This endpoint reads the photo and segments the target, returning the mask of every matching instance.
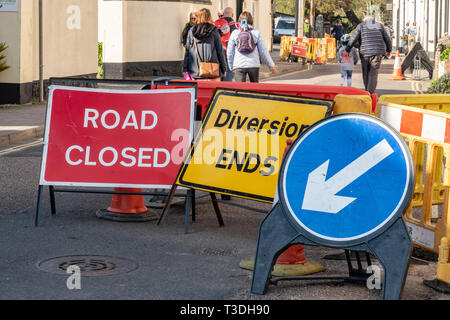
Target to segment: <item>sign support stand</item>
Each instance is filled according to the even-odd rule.
[[[162,196],[166,196],[166,193],[146,192],[129,192],[121,191],[99,190],[77,189],[71,189],[67,188],[61,189],[56,188],[53,186],[49,186],[50,201],[51,209],[51,214],[56,216],[56,207],[55,192],[81,193],[85,193],[104,194],[111,194],[134,195],[147,195]],[[41,202],[42,202],[43,185],[39,185],[38,190],[37,202],[37,206],[35,216],[35,227],[37,227],[39,222]],[[181,197],[186,197],[189,195],[178,195]],[[192,197],[192,194],[189,196]]]
[[[37,227],[39,222],[40,210],[40,206],[42,198],[42,195],[43,185],[39,185],[38,189],[37,202],[37,206],[35,216],[35,227]]]
[[[153,128],[157,122],[157,116],[154,110],[160,111],[164,114],[165,110],[164,107],[171,106],[167,100],[161,100],[167,95],[173,96],[176,95],[183,103],[175,104],[174,108],[182,108],[189,103],[190,109],[183,109],[183,111],[189,112],[189,118],[188,128],[184,118],[175,123],[173,118],[170,123],[175,128],[183,128],[188,130],[191,137],[193,130],[193,123],[195,116],[195,103],[197,94],[195,88],[187,88],[172,90],[161,90],[153,95],[153,92],[148,93],[137,90],[115,90],[93,89],[55,86],[49,89],[51,94],[52,99],[49,99],[49,104],[47,108],[45,135],[43,146],[43,156],[41,160],[41,176],[38,190],[37,205],[35,216],[35,226],[38,226],[39,222],[41,207],[43,188],[44,185],[48,185],[49,189],[51,212],[52,216],[56,214],[56,207],[55,192],[97,193],[104,194],[140,195],[151,195],[166,196],[168,193],[154,192],[138,192],[122,191],[100,190],[58,188],[58,186],[74,186],[78,185],[87,187],[96,186],[115,187],[114,184],[125,185],[128,184],[121,181],[113,181],[116,183],[100,183],[97,181],[93,182],[88,179],[78,181],[78,177],[67,178],[76,180],[76,182],[66,180],[66,176],[62,179],[59,177],[45,175],[51,166],[46,161],[48,157],[55,160],[55,157],[48,156],[54,150],[49,147],[56,148],[57,143],[63,144],[66,142],[57,141],[59,142],[51,144],[48,140],[59,138],[56,133],[51,134],[56,130],[49,131],[50,124],[57,121],[63,122],[68,121],[74,122],[74,128],[77,124],[76,121],[82,121],[82,119],[71,117],[69,120],[63,116],[50,118],[49,112],[53,112],[52,104],[58,105],[64,97],[70,91],[86,98],[87,92],[94,92],[97,94],[93,97],[98,99],[99,95],[103,95],[111,97],[112,94],[128,95],[135,98],[141,98],[143,94],[154,97],[160,104],[153,106],[151,111],[147,110],[136,109],[130,110],[124,123],[127,123],[121,129],[132,126],[137,130],[139,126],[136,119],[135,112],[142,112],[141,124],[144,129],[155,129],[156,134],[165,134],[160,128],[159,130]],[[67,78],[51,78],[49,83],[62,82],[75,83],[81,86],[90,88],[97,87],[99,83],[103,83],[123,85],[148,85],[150,81],[126,81],[97,79]],[[152,188],[153,185],[158,186],[170,187],[173,186],[172,181],[166,182],[168,173],[166,172],[163,177],[159,177],[158,183],[149,185],[134,181],[131,185],[144,185],[144,188]],[[166,149],[161,149],[155,151],[156,154],[154,158],[157,159],[158,151],[166,154],[166,159],[164,164],[154,163],[154,168],[158,165],[166,167],[169,163],[170,156]],[[153,115],[154,122],[151,127],[145,124],[145,116],[151,112]],[[117,119],[117,123],[110,127],[104,126],[107,130],[112,127],[116,127],[121,117],[119,113],[114,110]],[[111,147],[102,149],[102,151],[113,151],[117,156],[117,152],[114,148]],[[71,110],[84,107],[74,102],[75,107]],[[134,163],[130,165],[128,164],[122,166],[126,167],[134,166],[136,160],[134,157]],[[114,161],[104,166],[110,166],[117,161],[117,157]],[[170,164],[171,172],[174,173],[174,165]],[[94,119],[92,118],[94,128],[98,129]],[[189,193],[189,197],[195,197],[195,193]],[[86,147],[86,155],[88,154],[90,146]],[[195,208],[193,208],[193,218],[195,221]],[[95,109],[91,112],[96,112],[98,117],[99,110]],[[151,157],[146,155],[141,158],[149,159]],[[177,93],[187,93],[187,95],[182,96]],[[83,160],[78,160],[76,165],[80,164]],[[106,107],[100,103],[100,109]],[[133,150],[136,152],[132,147],[126,150]],[[153,81],[151,86],[156,86]],[[129,119],[134,119],[132,124]],[[167,85],[169,79],[165,79]],[[140,143],[147,143],[141,140]],[[82,147],[77,147],[83,151]],[[62,106],[68,106],[63,103]],[[129,115],[134,115],[131,118]],[[73,169],[70,173],[73,173]],[[79,101],[75,99],[74,101]],[[85,118],[86,121],[86,113]]]
[[[192,209],[192,222],[195,222],[196,218],[195,201],[195,189],[191,188],[187,190],[185,208],[185,223],[184,230],[186,235],[188,233],[189,221],[189,215]],[[162,223],[167,215],[174,195],[177,188],[177,186],[175,183],[170,190],[166,200],[165,205],[159,219],[157,223],[158,227]],[[210,193],[210,195],[216,216],[220,227],[224,227],[224,221],[219,208],[217,199],[214,193]]]
[[[270,282],[275,283],[282,280],[297,280],[338,279],[362,281],[367,277],[363,270],[360,258],[357,254],[358,269],[352,268],[349,250],[366,252],[368,267],[371,263],[369,253],[376,257],[384,269],[384,279],[382,294],[384,299],[399,299],[406,279],[412,247],[412,242],[406,225],[403,219],[403,213],[408,206],[414,189],[414,168],[411,154],[405,142],[395,130],[385,123],[374,117],[360,114],[341,114],[317,122],[296,139],[283,161],[280,171],[277,190],[280,198],[269,213],[261,223],[251,289],[251,293],[264,294]],[[293,244],[302,244],[344,249],[348,266],[349,276],[316,276],[270,279],[273,266],[278,256]]]
[[[324,276],[320,277],[314,276],[295,277],[285,278],[275,278],[272,280],[270,275],[274,264],[279,255],[286,249],[294,244],[321,245],[308,239],[306,235],[298,232],[298,229],[288,220],[282,207],[281,203],[277,203],[261,224],[252,283],[251,292],[257,294],[264,294],[267,290],[269,282],[276,283],[283,280],[313,280],[326,279],[335,280],[340,279],[361,281],[365,279],[353,271],[363,271],[362,267],[358,269],[352,269],[349,256],[346,258],[349,265],[349,276]],[[398,217],[394,225],[378,237],[361,245],[345,248],[349,250],[363,251],[371,253],[376,257],[382,265],[385,271],[385,279],[383,289],[383,298],[388,300],[395,299],[399,299],[407,273],[412,245],[406,226],[401,217]],[[388,250],[386,249],[394,242],[396,246]]]

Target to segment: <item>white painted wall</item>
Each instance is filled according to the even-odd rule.
[[[449,34],[450,30],[450,18],[446,18],[446,14],[449,15],[450,7],[449,0],[393,0],[393,18],[394,30],[396,39],[401,36],[401,32],[407,22],[411,23],[416,21],[418,36],[418,40],[422,45],[426,51],[433,55],[435,51],[435,34],[439,38],[446,33]],[[438,2],[439,7],[437,16],[438,20],[436,22],[436,2]],[[397,28],[396,23],[398,19],[399,23],[399,27]]]
[[[70,76],[93,73],[97,73],[97,6],[90,1],[84,0],[44,0],[43,18],[44,68],[44,78],[63,76]],[[9,47],[6,51],[7,62],[12,68],[0,73],[0,82],[7,83],[26,83],[38,80],[39,76],[39,30],[38,1],[32,0],[20,0],[19,12],[0,12],[0,41],[6,42]]]
[[[189,19],[189,13],[205,7],[210,9],[213,19],[217,19],[218,8],[230,7],[235,10],[236,0],[212,0],[212,5],[199,4],[186,2],[130,1],[105,1],[99,0],[99,32],[98,39],[104,42],[103,49],[103,59],[105,63],[165,61],[179,61],[184,59],[184,49],[181,43],[181,33],[184,26]],[[255,11],[256,26],[261,32],[267,47],[270,48],[272,32],[271,19],[271,6],[269,0],[245,0],[244,5],[244,10]]]

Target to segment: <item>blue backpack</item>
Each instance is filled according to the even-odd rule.
[[[252,28],[251,30],[247,25],[247,21],[245,19],[240,21],[240,30],[236,43],[236,47],[239,52],[243,54],[250,54],[255,49],[256,45],[255,41],[251,33]]]

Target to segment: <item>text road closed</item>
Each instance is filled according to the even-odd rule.
[[[46,185],[113,186],[146,187],[170,187],[175,179],[186,151],[190,146],[193,120],[193,101],[195,92],[190,89],[140,91],[132,91],[85,89],[65,87],[52,87],[49,100],[41,177],[41,184]]]

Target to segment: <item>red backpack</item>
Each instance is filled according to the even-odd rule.
[[[226,51],[227,45],[231,34],[230,29],[230,24],[225,19],[221,18],[221,19],[216,20],[214,24],[220,30],[221,34],[221,39],[224,50]]]

